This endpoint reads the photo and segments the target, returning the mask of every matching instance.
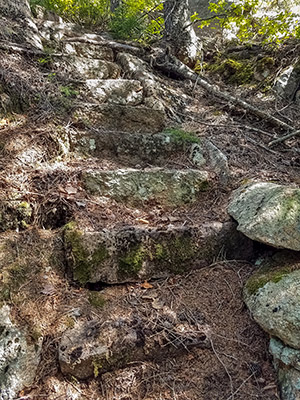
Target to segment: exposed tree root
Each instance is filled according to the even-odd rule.
[[[292,126],[277,118],[261,110],[238,97],[233,96],[227,92],[222,90],[216,85],[210,83],[192,70],[176,58],[160,50],[155,53],[157,54],[152,55],[148,61],[155,67],[165,73],[178,78],[192,80],[205,89],[206,91],[220,99],[240,107],[261,118],[279,127],[289,131],[295,130]],[[271,145],[280,141],[284,141],[288,138],[296,135],[300,132],[296,131],[286,136],[269,143]]]

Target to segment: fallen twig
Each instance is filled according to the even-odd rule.
[[[283,142],[288,139],[299,135],[300,134],[300,130],[296,130],[284,136],[282,136],[268,143],[269,148],[275,144]]]

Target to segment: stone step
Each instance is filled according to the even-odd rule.
[[[82,179],[85,190],[90,193],[96,195],[105,196],[120,202],[134,205],[146,202],[153,202],[171,206],[176,206],[197,201],[201,193],[207,189],[208,185],[208,173],[205,171],[194,170],[190,169],[186,170],[171,170],[160,168],[151,168],[143,170],[138,169],[100,170],[88,170],[83,172]]]
[[[82,232],[75,223],[69,223],[64,229],[64,243],[68,269],[73,279],[83,285],[100,282],[111,284],[136,281],[154,278],[163,278],[174,274],[183,273],[192,269],[199,268],[207,265],[221,256],[225,256],[229,259],[249,259],[252,255],[252,241],[236,231],[236,224],[232,222],[208,222],[196,227],[174,227],[164,230],[153,227],[143,228],[133,226],[116,229],[105,229],[95,232]]]
[[[88,89],[93,98],[97,101],[101,103],[106,103],[122,105],[126,105],[135,106],[141,104],[143,101],[143,88],[139,81],[135,80],[123,79],[86,79],[85,85]]]
[[[67,75],[70,80],[70,75],[74,77],[77,81],[81,76],[83,80],[84,79],[114,79],[119,78],[121,72],[121,68],[114,62],[101,59],[97,58],[94,59],[86,57],[70,56],[66,57],[54,57],[51,66],[53,72]]]
[[[114,104],[103,104],[87,102],[78,105],[73,114],[73,123],[82,127],[82,125],[99,129],[115,131],[120,131],[120,126],[124,132],[142,132],[157,133],[163,130],[166,125],[166,116],[164,110],[160,110],[144,106],[137,106]]]
[[[151,165],[161,166],[167,163],[172,165],[172,159],[179,158],[181,163],[185,163],[189,167],[192,165],[199,168],[204,168],[215,173],[222,183],[227,183],[230,173],[227,157],[214,144],[209,141],[190,134],[183,134],[179,135],[175,132],[167,131],[151,135],[143,133],[111,132],[92,130],[78,132],[72,136],[70,146],[74,152],[82,153],[86,156],[91,156],[102,159],[104,155],[108,157],[116,158],[123,163],[133,167],[137,165],[144,167]]]

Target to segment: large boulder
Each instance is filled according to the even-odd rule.
[[[259,271],[252,275],[245,285],[244,294],[245,301],[253,317],[262,328],[271,335],[281,339],[283,343],[296,349],[300,349],[300,292],[299,288],[300,276],[299,263],[292,265],[284,265],[280,267],[264,267]]]
[[[298,251],[300,250],[300,189],[276,184],[268,182],[259,182],[245,185],[233,193],[228,209],[229,214],[238,222],[238,230],[253,240],[254,240],[279,248],[285,248]]]
[[[19,392],[26,387],[29,387],[33,382],[40,359],[41,343],[30,343],[24,331],[19,328],[12,322],[10,314],[10,309],[7,305],[0,308],[0,400],[11,400],[17,398]]]
[[[67,225],[64,232],[64,243],[69,272],[74,280],[83,285],[90,283],[104,282],[109,284],[136,281],[153,278],[164,278],[173,274],[180,273],[204,266],[216,259],[221,252],[226,254],[229,259],[249,259],[252,255],[252,242],[236,231],[236,225],[233,223],[207,222],[198,227],[174,227],[165,230],[161,230],[149,227],[144,229],[135,226],[118,229],[103,229],[102,231],[90,232],[81,231],[73,222]]]
[[[275,82],[274,89],[279,96],[284,98],[290,101],[295,99],[296,94],[299,88],[300,82],[300,62],[297,63],[288,67],[282,71],[280,75]]]

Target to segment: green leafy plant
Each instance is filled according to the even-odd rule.
[[[81,25],[102,27],[102,29],[109,28],[114,36],[118,39],[129,39],[147,42],[153,38],[161,35],[164,22],[162,15],[163,5],[160,0],[123,0],[120,6],[112,14],[110,10],[110,0],[30,0],[31,7],[34,13],[37,5],[41,6],[48,10],[55,12],[66,20],[74,22]]]
[[[279,4],[277,0],[266,1],[256,0],[242,0],[238,2],[229,4],[226,0],[218,0],[220,1],[210,3],[209,10],[214,14],[207,19],[199,20],[197,13],[192,16],[193,21],[201,20],[200,28],[211,25],[217,21],[219,26],[223,29],[228,29],[233,32],[237,39],[243,42],[254,40],[259,40],[263,43],[280,43],[290,37],[295,37],[300,38],[299,18],[291,10],[291,5],[287,1]],[[300,2],[298,0],[293,4]]]

